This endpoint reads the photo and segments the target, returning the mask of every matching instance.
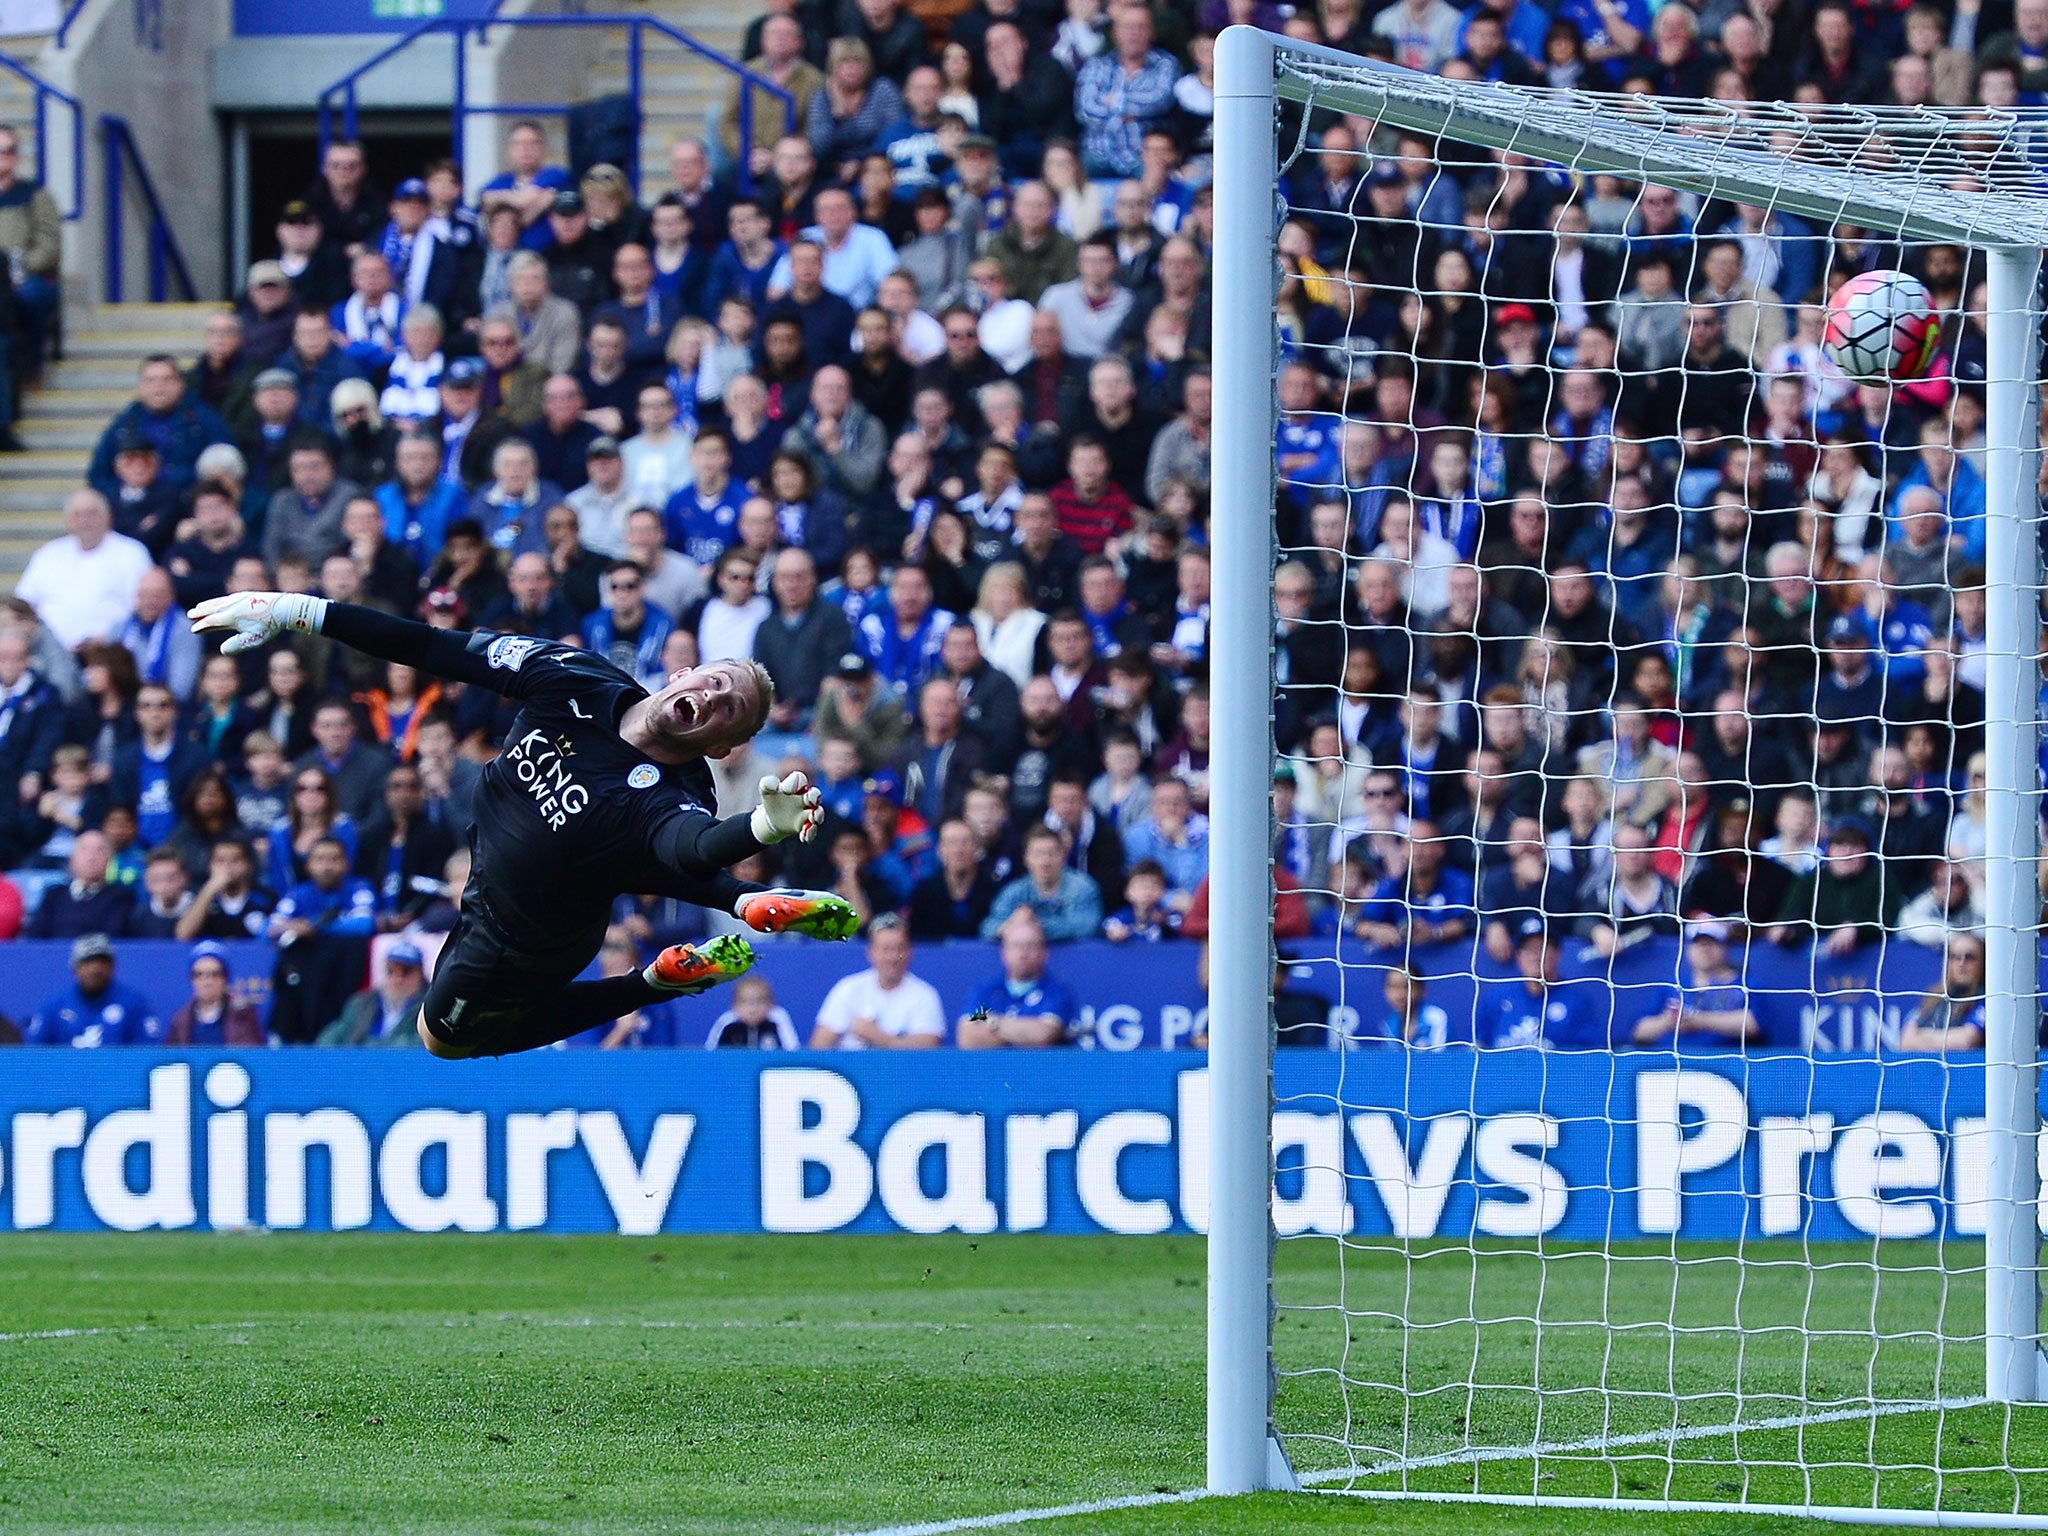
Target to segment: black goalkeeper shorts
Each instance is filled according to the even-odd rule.
[[[422,1004],[421,1018],[429,1032],[445,1044],[463,1051],[481,1051],[540,1007],[554,1005],[564,989],[593,961],[603,941],[604,927],[600,924],[584,943],[553,951],[543,958],[535,958],[495,932],[494,925],[467,912],[459,918],[442,951]]]

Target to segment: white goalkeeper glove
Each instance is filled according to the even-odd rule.
[[[821,792],[812,786],[803,772],[792,772],[778,782],[773,776],[764,776],[759,783],[761,802],[750,814],[750,827],[756,839],[764,845],[774,844],[793,836],[806,843],[814,840],[824,817]]]
[[[260,646],[283,632],[319,633],[329,604],[325,598],[300,593],[245,592],[208,599],[195,606],[189,614],[194,632],[230,632],[220,650],[230,656]]]

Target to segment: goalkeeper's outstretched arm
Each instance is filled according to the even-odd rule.
[[[191,610],[194,631],[230,632],[222,647],[224,655],[254,648],[284,632],[317,633],[380,659],[414,667],[435,675],[500,692],[519,674],[490,666],[483,650],[488,638],[463,630],[445,630],[362,606],[332,601],[307,594],[247,592],[206,600]]]

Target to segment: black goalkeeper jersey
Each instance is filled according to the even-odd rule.
[[[335,605],[322,631],[352,646],[497,692],[521,703],[499,755],[483,769],[475,799],[472,873],[464,904],[465,918],[485,925],[506,948],[544,964],[551,954],[589,954],[620,893],[668,895],[729,911],[738,896],[756,888],[723,872],[760,848],[743,816],[717,821],[713,778],[704,759],[664,765],[634,749],[618,733],[621,716],[648,691],[610,662],[584,649],[522,636],[437,630],[351,606]]]

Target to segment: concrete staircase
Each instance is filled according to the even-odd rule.
[[[642,199],[650,203],[668,183],[669,146],[678,134],[705,135],[708,110],[724,102],[734,77],[667,38],[647,32],[643,56],[643,117],[641,141]],[[728,57],[739,58],[744,32],[755,11],[750,6],[709,4],[706,0],[621,0],[610,7],[616,14],[642,14],[658,19]],[[608,33],[588,78],[588,94],[593,97],[626,91],[629,47],[625,31]]]
[[[9,591],[35,548],[63,532],[62,505],[68,493],[83,483],[90,456],[109,419],[133,398],[136,373],[142,357],[165,350],[187,363],[198,355],[206,316],[217,306],[206,304],[124,304],[72,309],[68,314],[63,360],[46,368],[42,387],[25,398],[16,431],[30,451],[0,456],[0,591]]]

